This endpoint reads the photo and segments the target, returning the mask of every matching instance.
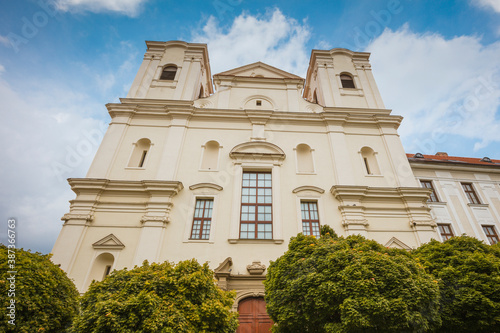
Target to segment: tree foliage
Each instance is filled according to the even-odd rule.
[[[499,245],[490,246],[474,238],[466,236],[454,237],[443,243],[433,240],[414,251],[414,255],[439,281],[441,300],[440,311],[443,323],[440,332],[499,332],[500,324],[500,250]]]
[[[361,236],[337,237],[332,230],[322,229],[322,237],[318,239],[300,234],[291,239],[288,251],[269,266],[265,282],[267,309],[270,316],[276,324],[273,328],[275,332],[412,332],[424,332],[440,326],[438,295],[438,284],[406,251],[386,248],[374,241],[367,240]]]
[[[93,282],[82,298],[82,312],[75,320],[73,327],[74,332],[173,332],[177,333],[186,332],[234,332],[238,325],[237,314],[230,311],[234,298],[234,293],[221,290],[215,284],[212,271],[208,268],[208,264],[200,265],[195,259],[180,262],[176,265],[166,262],[159,264],[150,264],[146,262],[140,267],[129,270],[125,269],[114,272],[101,282]]]
[[[11,250],[10,254],[6,246],[0,244],[0,302],[3,309],[0,313],[0,332],[19,332],[23,333],[40,332],[63,332],[71,324],[72,318],[78,313],[78,292],[73,283],[59,267],[50,261],[50,256],[19,249],[14,250],[15,258]],[[11,299],[15,301],[15,312],[11,308]],[[14,325],[8,323],[15,317]],[[9,261],[13,258],[15,262]],[[13,271],[17,273],[9,273]]]

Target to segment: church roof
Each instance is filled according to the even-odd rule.
[[[305,80],[298,76],[259,61],[257,62],[246,65],[216,74],[213,76],[230,76],[253,77],[267,77],[271,78],[292,79],[296,79]]]

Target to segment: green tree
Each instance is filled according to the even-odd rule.
[[[318,239],[300,234],[291,239],[288,251],[269,266],[265,282],[267,309],[270,316],[275,323],[274,332],[424,332],[440,325],[438,306],[439,289],[437,283],[406,251],[386,248],[374,241],[367,240],[362,236],[337,237],[330,228],[322,228],[322,237]]]
[[[78,301],[79,296],[76,288],[73,283],[59,267],[50,261],[50,256],[19,249],[10,252],[5,245],[0,245],[0,301],[2,309],[0,313],[0,332],[20,332],[24,333],[39,332],[64,332],[67,327],[71,325],[72,318],[77,314],[79,306]],[[11,306],[11,300],[16,302]],[[10,321],[16,325],[9,324]],[[9,273],[13,271],[17,273]]]
[[[442,243],[434,240],[418,248],[413,254],[436,278],[439,282],[441,299],[440,311],[443,324],[439,332],[500,332],[500,249],[498,245],[492,246],[488,245],[472,237],[462,236],[452,238]]]
[[[93,282],[87,292],[82,296],[81,313],[75,320],[73,326],[73,331],[82,333],[101,332],[168,332],[174,333],[189,332],[234,332],[238,325],[237,314],[230,311],[234,298],[234,293],[221,290],[215,284],[213,273],[209,268],[207,264],[201,265],[194,259],[180,262],[176,265],[166,262],[159,264],[150,264],[146,262],[140,267],[129,270],[125,269],[114,272],[101,282]]]

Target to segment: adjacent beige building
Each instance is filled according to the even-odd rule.
[[[235,306],[244,298],[263,296],[264,289],[262,283],[268,263],[285,252],[290,238],[301,232],[318,236],[319,225],[329,224],[339,235],[361,234],[388,246],[411,249],[440,236],[438,225],[449,225],[454,235],[465,233],[489,241],[484,226],[490,226],[496,231],[500,226],[500,161],[492,161],[487,164],[458,164],[406,155],[397,132],[402,118],[385,108],[372,73],[368,53],[350,51],[345,49],[313,50],[306,79],[259,62],[211,76],[207,45],[175,41],[165,42],[147,42],[147,51],[127,97],[107,105],[112,121],[86,177],[68,180],[76,196],[63,218],[64,225],[53,250],[53,258],[73,279],[81,293],[87,289],[92,280],[100,280],[112,270],[139,265],[145,260],[157,262],[195,258],[201,262],[208,262],[215,271],[221,287],[238,291]],[[472,185],[479,199],[479,203],[469,203],[462,186],[467,183]],[[427,203],[433,188],[423,188],[420,181],[430,181],[439,200]]]

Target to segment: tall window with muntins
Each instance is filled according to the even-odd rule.
[[[129,161],[128,167],[136,167],[143,168],[145,164],[147,155],[149,151],[151,145],[151,141],[147,138],[143,138],[143,139],[138,140],[135,146]]]
[[[431,189],[432,191],[429,198],[428,202],[439,202],[439,201],[434,188],[432,184],[432,181],[422,180],[420,180],[421,184],[423,188]]]
[[[451,225],[447,224],[438,224],[438,229],[443,240],[444,241],[448,240],[449,239],[454,236],[453,232],[451,228]]]
[[[461,183],[462,186],[469,202],[469,203],[474,204],[479,204],[481,203],[472,185],[472,183]]]
[[[191,235],[190,239],[197,240],[208,240],[210,236],[210,232],[212,216],[213,204],[213,199],[197,199],[196,202],[192,228]]]
[[[313,202],[301,201],[301,207],[302,229],[304,235],[312,235],[316,237],[320,237],[320,226],[319,219],[317,202]]]
[[[494,226],[490,225],[483,225],[482,227],[485,234],[491,245],[498,243],[499,242],[499,238]]]
[[[297,166],[297,171],[300,173],[313,173],[314,171],[314,165],[312,153],[312,150],[309,145],[305,144],[300,144],[296,146]]]
[[[210,141],[205,144],[203,152],[203,155],[201,167],[202,170],[216,170],[218,166],[219,153],[220,147],[219,143],[216,141]]]
[[[242,182],[242,191],[240,229],[240,239],[272,239],[272,180],[270,172],[244,172]]]
[[[160,77],[160,80],[174,80],[176,75],[177,69],[177,68],[178,67],[170,65],[172,66],[168,66],[164,67],[162,73]]]
[[[355,88],[353,77],[347,74],[341,74],[340,76],[342,87],[343,88]]]

